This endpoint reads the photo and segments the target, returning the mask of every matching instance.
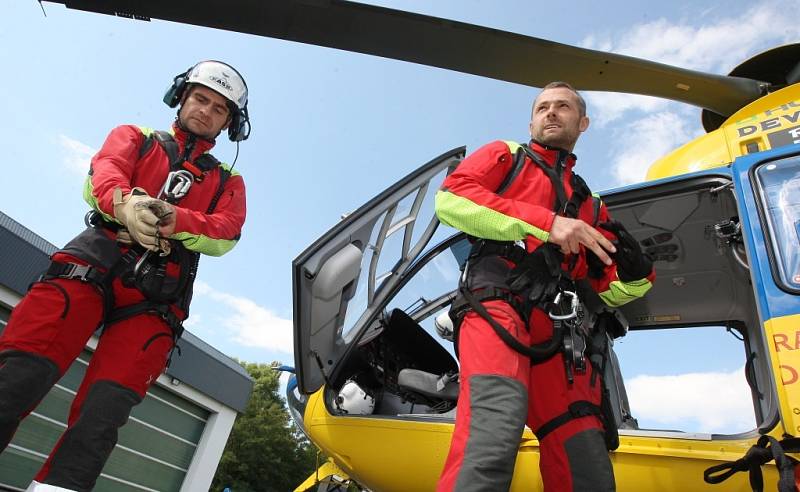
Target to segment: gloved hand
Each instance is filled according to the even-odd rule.
[[[146,203],[148,207],[158,218],[158,226],[159,248],[164,256],[171,252],[171,245],[169,239],[164,239],[174,233],[175,229],[175,206],[165,201],[158,199],[153,199]]]
[[[127,230],[132,240],[149,250],[156,251],[160,248],[157,236],[159,219],[150,209],[147,204],[152,198],[142,188],[133,188],[130,194],[123,196],[122,188],[116,188],[113,193],[113,201],[114,215]]]
[[[148,207],[158,218],[158,232],[161,237],[167,237],[174,233],[175,225],[175,206],[165,201],[158,199],[153,199],[146,203]]]
[[[616,253],[611,254],[617,265],[617,272],[619,279],[625,282],[640,280],[648,276],[651,272],[653,267],[651,258],[643,252],[639,243],[626,229],[622,223],[616,220],[612,220],[598,224],[598,227],[602,228],[612,233],[617,237],[617,241],[613,241],[617,249]]]
[[[122,227],[117,231],[117,237],[116,239],[117,243],[126,246],[130,246],[134,244],[129,232],[126,228]]]
[[[545,244],[541,246],[534,252],[528,255],[513,268],[509,272],[506,280],[511,292],[519,292],[530,287],[529,300],[536,301],[543,298],[552,297],[558,284],[549,280],[558,278],[562,272],[561,268],[562,254],[558,251],[557,246]]]

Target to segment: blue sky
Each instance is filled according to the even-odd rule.
[[[530,104],[536,89],[443,70],[324,48],[160,21],[142,22],[64,9],[62,5],[45,3],[46,18],[35,0],[4,3],[0,17],[0,55],[5,71],[0,103],[8,119],[0,140],[4,153],[4,177],[0,185],[0,210],[58,246],[79,232],[86,207],[80,196],[89,158],[112,127],[125,122],[167,129],[175,113],[160,101],[172,77],[202,59],[221,59],[235,66],[248,80],[253,131],[250,139],[242,144],[236,168],[244,175],[248,189],[248,219],[240,244],[227,256],[203,260],[189,329],[225,353],[253,362],[291,361],[291,260],[340,218],[407,173],[445,151],[464,144],[471,150],[493,139],[526,139]],[[726,73],[749,56],[780,44],[800,41],[800,6],[794,1],[572,2],[569,7],[530,1],[400,0],[373,3],[487,26],[566,43],[638,56],[689,68]],[[641,179],[652,160],[701,132],[699,109],[646,97],[589,93],[589,114],[594,123],[576,147],[580,172],[593,189],[604,189]],[[221,139],[215,154],[223,161],[232,161],[236,146]],[[675,373],[703,370],[677,364]]]

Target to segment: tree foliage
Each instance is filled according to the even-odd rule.
[[[279,373],[266,364],[240,362],[254,380],[254,388],[246,409],[236,420],[210,490],[218,492],[229,486],[232,492],[291,491],[315,470],[316,448],[306,440],[291,421],[284,400],[279,394]]]

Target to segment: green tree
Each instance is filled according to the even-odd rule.
[[[253,392],[244,413],[238,416],[225,449],[211,488],[212,492],[218,492],[229,486],[233,492],[291,491],[315,470],[316,448],[306,440],[291,421],[284,400],[279,394],[279,373],[266,364],[240,362],[254,380]]]

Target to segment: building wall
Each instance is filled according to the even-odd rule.
[[[141,404],[134,408],[128,423],[120,430],[119,441],[106,464],[94,490],[98,492],[157,491],[193,491],[208,490],[236,415],[236,411],[172,377],[163,374],[151,388]],[[92,337],[86,349],[28,418],[23,421],[9,447],[0,457],[0,488],[22,491],[26,488],[65,428],[68,411],[97,343],[97,337]],[[19,298],[7,289],[0,288],[0,330],[5,327],[11,308]]]

